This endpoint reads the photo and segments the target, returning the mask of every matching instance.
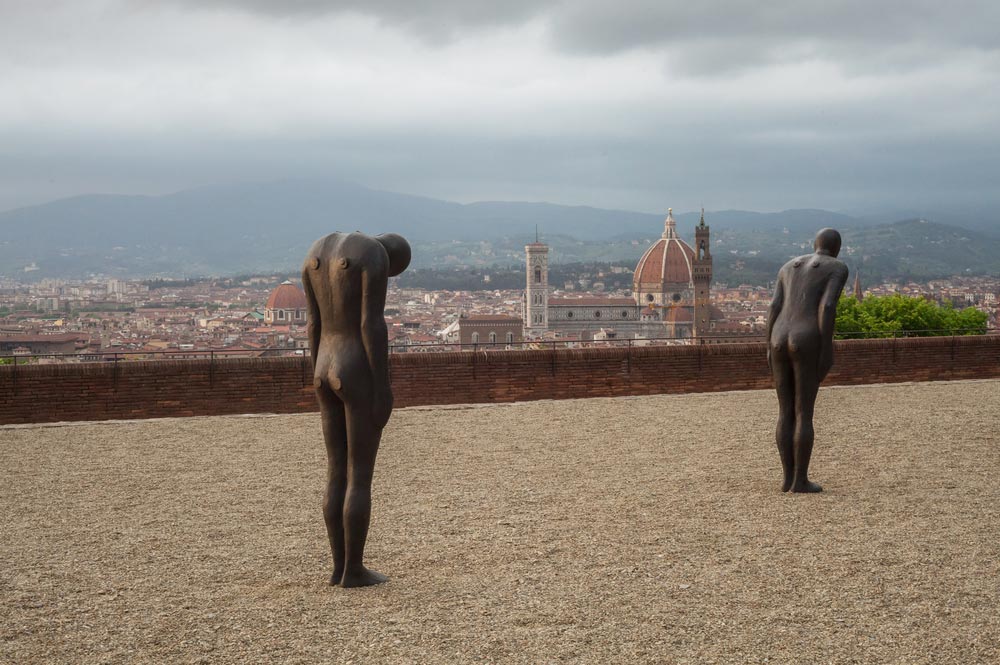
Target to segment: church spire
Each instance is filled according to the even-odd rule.
[[[863,301],[863,294],[860,282],[860,274],[856,271],[855,275],[855,279],[853,289],[853,294],[855,299],[859,302]]]

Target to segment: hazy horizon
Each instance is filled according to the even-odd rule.
[[[93,196],[133,196],[153,198],[167,197],[188,192],[216,188],[266,186],[284,182],[319,183],[345,183],[373,190],[466,205],[497,203],[504,203],[591,208],[654,215],[665,215],[668,208],[673,208],[675,215],[686,215],[698,213],[702,208],[680,209],[669,205],[660,210],[643,210],[622,207],[606,208],[579,203],[543,200],[499,199],[478,199],[462,201],[451,199],[443,199],[419,192],[392,190],[370,186],[361,182],[346,179],[286,178],[286,179],[206,183],[178,189],[171,189],[164,191],[138,191],[128,192],[92,191],[76,193],[8,208],[0,208],[0,214],[24,208],[29,208],[77,198]],[[744,207],[725,208],[716,210],[705,208],[706,213],[745,212],[767,214],[786,212],[792,210],[821,210],[851,216],[861,211],[831,210],[810,206],[804,206],[799,208],[780,208],[763,210]]]
[[[453,201],[534,201],[660,213],[667,208],[772,211],[807,208],[846,212],[957,207],[986,210],[1000,208],[1000,33],[1000,4],[973,1],[952,7],[930,2],[777,2],[759,6],[712,1],[702,3],[515,0],[507,3],[439,0],[417,4],[400,0],[290,0],[279,4],[260,0],[57,0],[31,4],[0,0],[0,211],[91,193],[160,195],[213,183],[338,178],[379,189]]]

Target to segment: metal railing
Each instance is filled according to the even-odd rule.
[[[763,334],[748,333],[741,335],[715,336],[699,338],[686,338],[668,337],[591,340],[537,340],[482,342],[434,342],[390,345],[390,352],[395,353],[420,352],[432,352],[437,349],[442,350],[470,351],[507,350],[536,350],[562,348],[626,348],[650,346],[683,346],[729,341],[763,341]]]
[[[989,334],[991,332],[988,328],[983,327],[979,328],[963,328],[900,330],[879,332],[835,332],[834,337],[837,340],[864,339],[876,339],[921,337],[964,336]]]
[[[257,349],[231,349],[140,351],[104,351],[96,352],[88,351],[69,353],[36,353],[18,354],[8,353],[0,354],[0,364],[12,360],[14,364],[29,364],[25,360],[45,358],[54,358],[69,362],[117,362],[131,359],[146,360],[209,360],[213,362],[217,359],[237,357],[259,357],[266,355],[273,357],[296,357],[308,355],[308,349],[285,347],[264,347]]]
[[[636,348],[650,346],[682,346],[764,341],[765,332],[761,331],[735,335],[710,335],[694,338],[659,337],[634,339],[576,340],[528,340],[517,342],[431,342],[407,344],[393,344],[389,346],[390,353],[466,352],[505,350],[537,350],[563,348]],[[211,364],[220,359],[247,357],[304,357],[309,355],[309,349],[285,347],[264,347],[257,349],[231,349],[140,351],[112,351],[65,353],[0,354],[0,364],[29,364],[34,360],[50,358],[63,362],[118,362],[132,360],[209,360]],[[880,333],[835,333],[836,340],[976,335],[994,332],[980,328],[934,329],[884,332]]]
[[[564,348],[628,348],[649,346],[696,345],[708,345],[720,343],[755,342],[764,342],[766,334],[763,330],[734,335],[709,335],[693,338],[662,337],[595,340],[526,340],[518,342],[434,342],[391,345],[390,352],[402,353],[412,349],[425,349],[417,352],[432,352],[436,349],[456,349],[460,351],[511,350],[522,350]],[[961,329],[930,329],[884,332],[863,332],[835,333],[835,340],[853,339],[872,339],[941,336],[961,336],[986,334],[991,331],[980,328],[965,328]]]

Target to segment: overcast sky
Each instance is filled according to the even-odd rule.
[[[737,208],[763,210],[810,207],[844,210],[998,204],[1000,194],[1000,2],[781,0],[739,2],[651,0],[489,0],[0,0],[0,210],[90,192],[163,193],[203,184],[331,176],[381,188],[456,200],[537,200],[648,211]]]

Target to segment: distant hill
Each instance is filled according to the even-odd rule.
[[[204,187],[164,196],[82,196],[0,213],[0,273],[8,274],[31,262],[38,264],[40,274],[62,275],[92,272],[129,275],[167,274],[194,275],[297,266],[305,249],[314,239],[334,230],[364,230],[372,233],[390,229],[412,234],[418,228],[435,237],[455,228],[461,205],[373,190],[345,183],[282,182],[265,184]]]
[[[857,229],[849,241],[854,251],[853,259],[860,269],[900,277],[944,276],[958,274],[1000,273],[1000,239],[978,232],[954,226],[936,223],[921,219],[910,219],[880,226]]]
[[[859,270],[864,284],[893,279],[924,280],[962,274],[985,274],[1000,275],[1000,238],[958,227],[921,220],[906,220],[877,225],[863,224],[838,226],[844,243],[840,258],[850,267],[852,275]],[[759,284],[772,279],[775,272],[788,259],[811,251],[812,233],[763,231],[740,229],[722,229],[714,236],[715,273],[726,282],[742,281]]]
[[[964,207],[909,209],[886,209],[876,213],[866,212],[857,215],[858,219],[877,224],[893,220],[912,220],[919,219],[932,220],[936,223],[968,229],[991,237],[1000,239],[1000,211],[987,206],[968,205]]]
[[[38,265],[37,276],[63,276],[93,273],[129,275],[196,275],[280,269],[298,266],[305,249],[317,238],[334,231],[399,232],[415,243],[429,242],[474,241],[512,233],[533,234],[537,224],[546,232],[568,231],[577,237],[594,239],[608,235],[608,230],[655,228],[661,223],[657,215],[535,203],[477,203],[468,205],[370,189],[355,184],[333,181],[291,181],[287,182],[204,187],[163,196],[86,195],[0,213],[0,274],[21,274],[25,265]]]
[[[487,202],[464,204],[371,189],[342,181],[286,181],[282,182],[201,187],[163,196],[86,195],[0,213],[0,275],[24,277],[76,277],[94,274],[134,277],[203,275],[296,270],[309,243],[331,231],[399,232],[414,244],[414,267],[515,265],[523,260],[523,245],[533,239],[536,226],[553,248],[552,261],[633,261],[662,231],[663,215],[543,203]],[[845,244],[858,247],[872,264],[905,271],[996,272],[999,240],[947,226],[940,233],[922,224],[923,232],[888,229],[876,221],[822,210],[793,210],[771,213],[726,210],[706,213],[713,230],[719,274],[761,276],[791,253],[801,253],[819,227],[833,226],[845,232]],[[699,212],[676,213],[680,235],[690,239]],[[962,253],[961,237],[971,238],[978,247]],[[897,252],[901,236],[912,236],[903,249]],[[25,274],[26,265],[38,269]]]

